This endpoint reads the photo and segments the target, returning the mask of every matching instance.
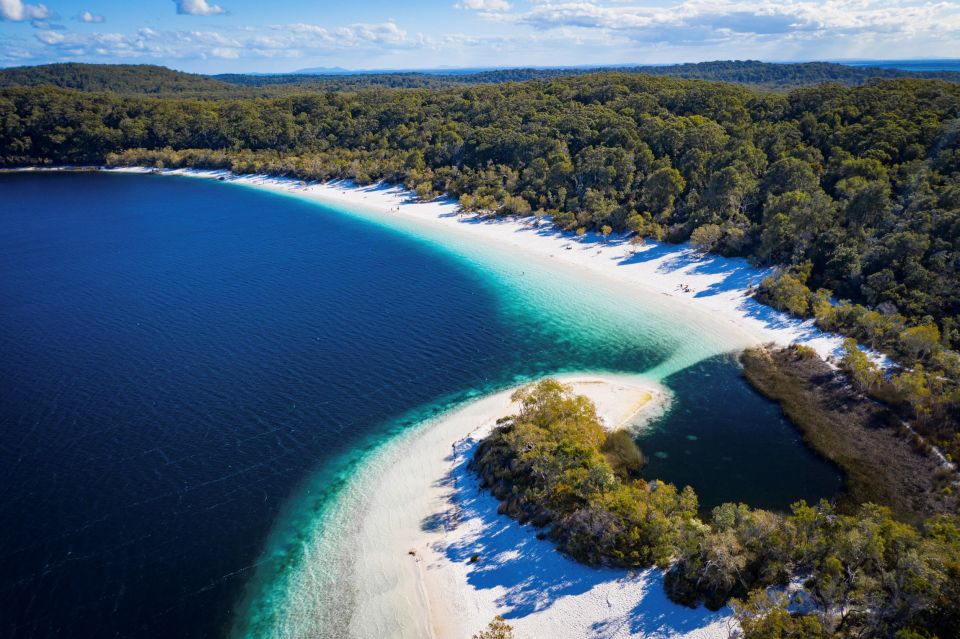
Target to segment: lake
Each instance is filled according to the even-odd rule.
[[[1,632],[4,637],[218,637],[228,635],[272,576],[281,577],[299,526],[310,525],[362,464],[364,455],[425,417],[468,398],[545,374],[583,369],[647,373],[673,391],[671,409],[639,437],[650,463],[646,475],[693,486],[706,507],[731,499],[774,509],[836,493],[842,482],[837,470],[807,449],[776,407],[749,390],[734,359],[641,302],[612,299],[609,291],[564,273],[530,272],[508,254],[445,246],[441,238],[426,238],[311,202],[228,184],[155,175],[59,174],[0,174],[0,480]]]

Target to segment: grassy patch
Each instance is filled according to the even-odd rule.
[[[775,349],[756,348],[745,351],[740,358],[746,379],[761,394],[779,403],[785,415],[801,432],[805,440],[815,451],[841,468],[846,475],[845,491],[837,504],[842,510],[852,511],[855,505],[871,502],[890,507],[896,517],[906,521],[916,522],[931,514],[957,511],[956,493],[947,489],[950,477],[942,473],[935,458],[918,450],[906,435],[897,417],[889,408],[854,391],[843,376],[802,348]]]

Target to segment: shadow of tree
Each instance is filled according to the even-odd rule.
[[[729,609],[712,612],[703,607],[692,609],[674,604],[667,598],[663,586],[663,573],[651,570],[643,572],[640,578],[646,580],[647,589],[645,597],[624,618],[608,620],[593,624],[592,629],[595,637],[604,638],[622,635],[624,628],[632,635],[638,635],[646,638],[667,637],[689,633],[730,615]]]

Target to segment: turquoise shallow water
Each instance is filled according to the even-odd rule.
[[[222,636],[254,629],[280,635],[304,632],[298,620],[283,617],[292,597],[328,597],[296,588],[305,570],[324,571],[324,544],[342,537],[346,506],[370,457],[429,417],[473,396],[545,374],[581,370],[637,371],[664,382],[674,394],[673,408],[641,438],[656,476],[694,485],[706,505],[733,498],[773,508],[835,492],[838,473],[808,452],[775,408],[748,390],[714,333],[682,323],[663,308],[560,269],[546,269],[510,251],[405,226],[233,185],[178,177],[86,175],[0,175],[0,354],[6,366],[0,393],[0,472],[3,485],[1,546],[4,560],[0,629],[4,636]]]

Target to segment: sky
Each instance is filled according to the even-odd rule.
[[[944,58],[960,58],[960,0],[583,0],[423,0],[416,2],[365,0],[46,0],[42,3],[19,0],[0,0],[0,67],[72,61],[79,62],[158,64],[193,72],[284,72],[321,67],[356,69],[423,69],[680,63],[732,59],[779,61]]]

